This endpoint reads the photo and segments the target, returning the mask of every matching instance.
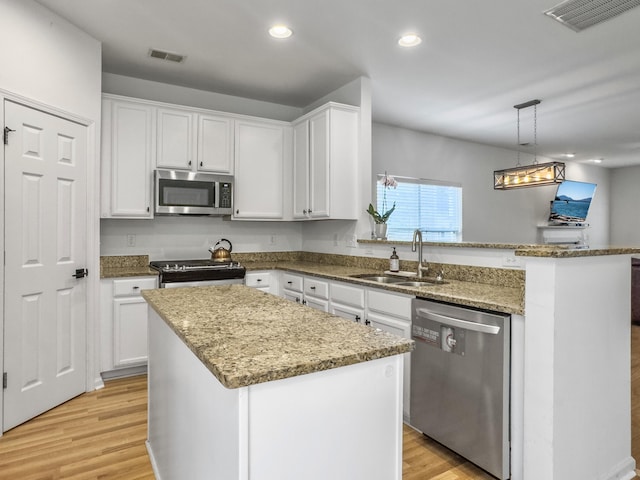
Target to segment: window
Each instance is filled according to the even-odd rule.
[[[462,240],[462,187],[457,184],[449,184],[430,180],[401,177],[395,177],[397,188],[385,188],[380,181],[376,182],[377,190],[377,210],[390,209],[395,202],[396,208],[387,221],[387,236],[388,240],[412,241],[414,229],[421,229],[424,241],[443,242],[457,242]],[[378,180],[382,179],[384,175],[378,175]]]

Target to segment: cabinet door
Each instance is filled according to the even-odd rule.
[[[285,289],[283,289],[282,293],[282,297],[288,300],[298,303],[302,303],[302,293],[289,290]]]
[[[309,213],[312,218],[326,218],[330,216],[329,163],[330,158],[329,119],[329,111],[326,110],[309,119],[309,164],[310,178],[309,182],[310,188],[310,208]],[[358,190],[352,186],[352,190]]]
[[[310,201],[309,198],[310,178],[309,171],[309,121],[306,120],[293,127],[294,157],[294,169],[293,198],[293,217],[296,219],[305,219],[309,218]]]
[[[114,331],[113,330],[114,346],[113,357],[115,367],[120,367],[144,364],[147,362],[147,328],[148,306],[145,300],[140,297],[132,297],[130,298],[116,298],[113,302],[114,307],[113,309]]]
[[[304,301],[307,306],[321,311],[328,312],[329,310],[329,301],[324,299],[308,296],[305,295]]]
[[[232,119],[222,116],[202,115],[198,115],[198,144],[197,169],[201,171],[229,174],[233,174],[233,124]]]
[[[185,169],[191,169],[193,165],[193,143],[194,139],[193,130],[193,121],[194,116],[191,112],[171,109],[157,109],[157,156],[156,165],[160,168]]]
[[[268,123],[245,121],[235,121],[235,158],[234,219],[282,219],[284,215],[284,182],[283,178],[284,168],[284,126]]]
[[[126,102],[113,101],[112,106],[110,128],[102,141],[110,143],[110,154],[103,158],[102,162],[110,162],[110,169],[106,169],[111,174],[109,207],[102,210],[109,213],[104,217],[152,218],[152,156],[154,152],[153,141],[155,137],[154,124],[154,108],[146,105]]]
[[[354,321],[358,323],[365,323],[364,316],[364,309],[352,307],[352,306],[343,305],[332,302],[330,308],[329,312],[340,317]]]
[[[371,326],[407,339],[411,339],[411,325],[410,321],[404,321],[381,314],[373,312],[369,310],[367,318]],[[409,419],[410,409],[410,369],[411,365],[410,358],[410,353],[405,353],[403,356],[404,369],[403,374],[403,414],[405,419]]]

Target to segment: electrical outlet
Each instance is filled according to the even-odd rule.
[[[271,234],[273,235],[270,235],[269,242],[270,245],[275,245],[277,242],[277,236],[275,234]]]
[[[347,242],[347,247],[354,248],[358,247],[357,246],[357,237],[356,235],[352,235],[348,237]]]
[[[338,234],[336,234],[338,233],[334,234],[333,238],[333,242],[334,246],[338,246]]]
[[[519,258],[515,256],[504,256],[502,260],[502,267],[518,268],[522,266],[522,265]]]
[[[126,242],[128,247],[134,247],[136,244],[136,235],[132,234],[127,234],[126,237]]]

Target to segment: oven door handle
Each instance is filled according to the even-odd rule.
[[[500,326],[488,325],[451,317],[435,313],[425,309],[419,308],[417,310],[418,316],[449,326],[461,328],[472,331],[496,335],[500,332]]]

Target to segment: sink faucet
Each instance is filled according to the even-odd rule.
[[[428,265],[423,265],[422,251],[423,243],[422,232],[418,229],[416,229],[413,234],[412,247],[412,252],[416,252],[416,239],[419,243],[418,252],[418,257],[417,278],[423,278],[423,273],[428,271],[429,268]]]

